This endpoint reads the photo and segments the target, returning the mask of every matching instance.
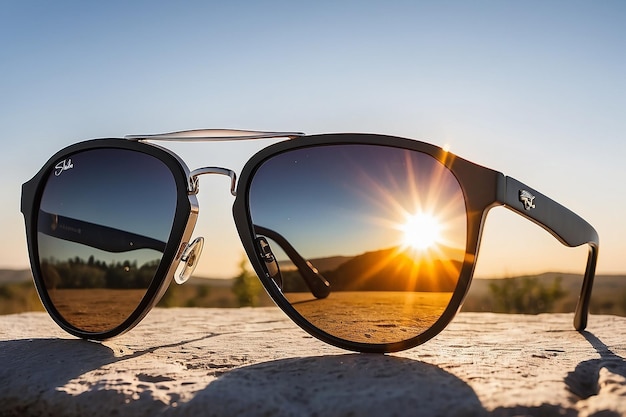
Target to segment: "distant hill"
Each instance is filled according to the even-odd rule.
[[[0,284],[19,283],[33,280],[32,279],[32,275],[30,269],[17,270],[7,269],[0,269]]]
[[[29,282],[33,280],[30,269],[22,269],[18,270],[8,269],[0,269],[0,285],[7,284]],[[233,279],[223,278],[192,277],[188,282],[197,285],[208,285],[214,287],[228,287],[232,286]]]
[[[354,257],[340,256],[333,256],[331,257],[320,258],[314,259],[309,259],[309,261],[313,266],[320,271],[328,271],[333,270]],[[295,265],[289,260],[280,260],[279,262],[281,270],[288,271],[296,269]]]
[[[504,279],[520,279],[526,276],[531,276],[536,278],[543,282],[551,282],[560,277],[562,286],[566,291],[577,294],[580,292],[583,281],[583,275],[579,274],[552,272],[547,272],[535,275],[528,275],[506,278],[494,278],[490,279],[478,278],[474,278],[471,285],[470,291],[478,295],[486,294],[489,290],[488,288],[490,284],[500,282]],[[608,275],[596,275],[594,281],[593,294],[600,293],[604,293],[608,291],[626,291],[626,275]]]
[[[234,282],[234,278],[216,278],[200,277],[196,276],[191,278],[187,283],[194,285],[204,285],[217,288],[231,288]]]
[[[234,307],[238,306],[231,290],[234,280],[198,277],[194,277],[184,285],[171,284],[162,306]],[[322,265],[333,268],[335,272],[323,272],[334,282],[334,288],[349,287],[349,283],[341,282],[340,276],[362,276],[371,281],[365,286],[371,289],[382,289],[380,283],[384,276],[389,276],[384,267],[376,269],[375,265],[390,255],[384,250],[364,254],[354,258],[335,257],[326,262],[318,260],[313,260],[314,265],[322,271]],[[30,270],[16,270],[0,269],[0,314],[41,309],[34,287]],[[626,316],[626,275],[596,275],[591,302],[591,313],[596,314],[612,314]],[[582,283],[582,275],[552,272],[531,276],[543,285],[550,286],[559,278],[561,287],[567,295],[557,302],[552,312],[573,312],[579,295]],[[463,306],[463,311],[493,311],[493,297],[489,285],[501,285],[504,279],[486,279],[474,278]],[[260,305],[273,305],[270,299],[263,294]],[[511,280],[524,280],[524,276],[505,278]],[[399,264],[393,261],[387,268]],[[441,264],[434,269],[441,270]],[[393,286],[384,289],[393,290]]]
[[[331,289],[339,290],[394,291],[403,291],[410,290],[414,291],[439,292],[454,291],[461,266],[461,262],[434,260],[433,262],[417,259],[407,250],[403,250],[397,247],[387,249],[369,252],[356,256],[350,259],[331,271],[321,270],[324,276],[331,284]]]
[[[613,314],[626,316],[626,275],[601,275],[595,277],[591,300],[591,313],[596,314]],[[528,277],[536,278],[541,285],[548,286],[552,284],[559,278],[560,286],[566,293],[565,297],[557,302],[553,312],[573,312],[578,301],[583,281],[583,276],[578,274],[550,272],[535,275],[504,278],[508,280],[522,280]],[[503,279],[486,279],[474,278],[463,306],[463,311],[493,311],[493,303],[490,285],[499,285],[503,284]]]
[[[595,276],[593,294],[605,295],[612,293],[626,291],[626,274],[622,275],[618,274],[613,275],[601,274]],[[569,292],[578,295],[582,284],[583,276],[577,274],[552,272],[533,275],[542,281],[551,282],[557,277],[561,277],[562,287]],[[4,284],[28,282],[32,281],[32,275],[30,269],[0,269],[0,285]],[[311,261],[321,271],[326,271],[336,269],[343,264],[345,269],[358,268],[356,264],[361,263],[355,261],[352,265],[347,262],[355,258],[347,257],[333,257]],[[501,282],[500,278],[485,279],[481,278],[474,278],[470,290],[471,295],[478,297],[487,295],[489,290],[489,284]],[[234,279],[222,278],[192,277],[188,283],[196,285],[207,285],[213,287],[231,287]],[[361,264],[360,268],[364,268],[367,263],[372,263],[372,258],[369,261]],[[507,279],[519,279],[523,276],[504,278]],[[366,258],[370,255],[366,254]]]

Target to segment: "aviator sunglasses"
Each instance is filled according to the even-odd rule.
[[[590,245],[587,264],[573,325],[581,332],[586,326],[599,245],[598,235],[591,225],[569,210],[517,180],[468,161],[434,145],[403,138],[372,134],[324,134],[307,136],[301,133],[227,130],[195,130],[153,135],[134,135],[119,139],[95,139],[71,145],[55,154],[32,179],[23,185],[21,207],[24,216],[31,267],[39,297],[52,318],[66,331],[83,339],[102,340],[124,333],[134,327],[160,299],[173,279],[181,285],[191,276],[203,249],[203,238],[191,239],[198,214],[199,177],[208,173],[230,176],[234,221],[249,261],[272,300],[300,327],[320,340],[345,349],[366,352],[393,352],[417,346],[441,332],[459,309],[471,283],[486,213],[494,206],[504,206],[541,226],[566,246]],[[245,165],[237,181],[236,173],[223,167],[205,167],[191,171],[175,153],[151,142],[164,141],[216,141],[282,138],[286,139],[260,150]]]

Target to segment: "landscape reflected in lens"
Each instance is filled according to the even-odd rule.
[[[250,206],[253,223],[275,231],[284,237],[330,284],[330,294],[324,298],[315,298],[298,270],[275,241],[269,242],[279,262],[283,294],[299,314],[315,326],[331,335],[354,342],[373,343],[391,343],[404,341],[422,334],[438,320],[446,309],[456,288],[465,256],[467,220],[463,193],[454,175],[439,162],[427,154],[384,146],[352,144],[342,144],[300,149],[275,156],[267,161],[258,169],[250,189]]]
[[[157,253],[152,261],[139,265],[137,259],[112,261],[108,263],[91,255],[87,260],[77,257],[63,261],[53,259],[41,259],[41,272],[48,295],[58,312],[72,325],[85,331],[100,332],[110,330],[128,318],[141,301],[157,270],[161,254]],[[44,241],[47,237],[40,236]],[[51,241],[59,239],[49,238]]]
[[[54,308],[67,323],[84,332],[107,332],[122,324],[139,306],[154,278],[161,261],[172,226],[176,207],[176,185],[170,169],[157,158],[138,152],[119,149],[93,149],[74,154],[62,163],[69,169],[50,172],[41,200],[37,226],[37,239],[40,271],[47,295]]]

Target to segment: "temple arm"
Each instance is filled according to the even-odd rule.
[[[152,249],[160,252],[164,252],[166,243],[159,240],[110,227],[71,218],[49,213],[40,209],[38,219],[38,230],[42,233],[57,238],[82,244],[105,251],[117,253],[140,249]]]
[[[504,191],[501,202],[508,208],[537,224],[549,232],[565,245],[572,247],[589,244],[589,252],[585,274],[580,296],[574,320],[574,327],[581,332],[586,326],[590,300],[598,255],[599,245],[599,238],[595,229],[587,222],[576,214],[544,195],[511,177],[503,177]]]
[[[161,252],[165,251],[166,242],[114,228],[54,214],[40,210],[38,218],[38,230],[43,234],[64,240],[82,244],[105,251],[117,253],[141,249],[152,249]],[[272,230],[255,225],[255,231],[275,241],[283,250],[298,269],[314,296],[318,298],[325,298],[330,293],[330,284],[310,263],[303,258],[283,236]]]
[[[327,297],[330,292],[330,284],[309,261],[305,260],[289,242],[288,240],[276,231],[260,226],[254,225],[255,233],[269,238],[276,242],[287,255],[297,268],[312,294],[318,299]]]

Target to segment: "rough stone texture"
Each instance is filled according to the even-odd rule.
[[[418,348],[391,355],[354,354],[331,347],[306,335],[275,308],[249,309],[156,309],[134,330],[105,344],[78,340],[62,332],[43,312],[0,317],[0,416],[176,416],[303,415],[330,416],[393,415],[600,416],[626,415],[626,318],[610,316],[591,316],[587,332],[579,333],[572,329],[572,315],[501,315],[482,313],[461,313],[441,335]]]

